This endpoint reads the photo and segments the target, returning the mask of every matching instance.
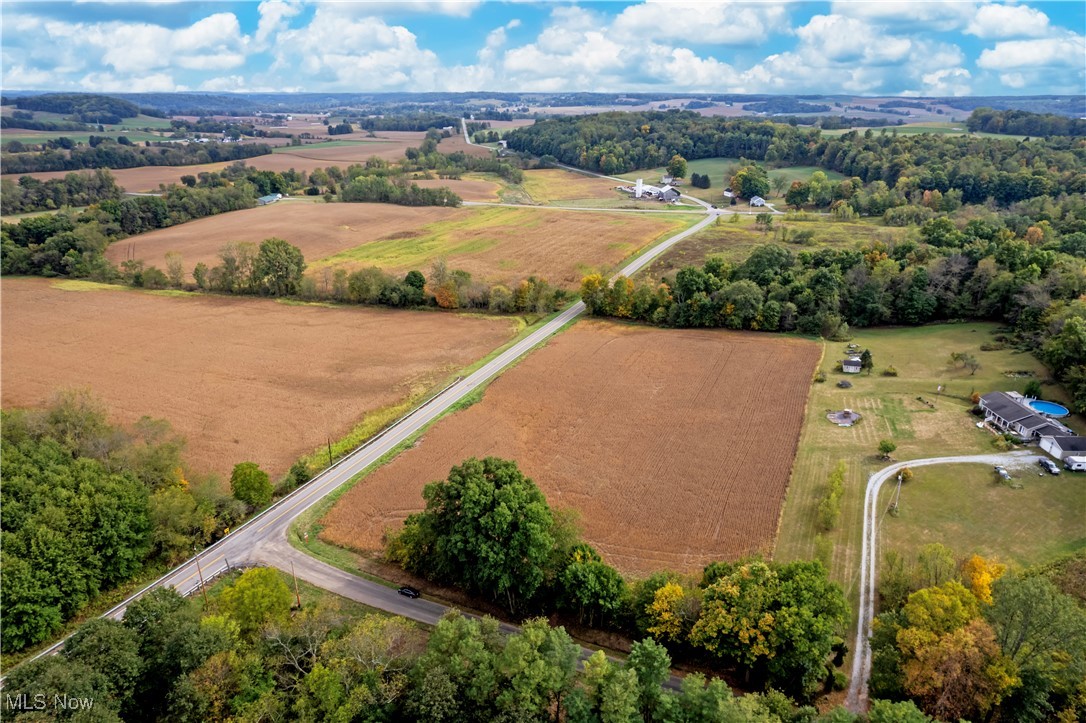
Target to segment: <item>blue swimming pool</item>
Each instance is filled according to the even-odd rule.
[[[1047,416],[1055,418],[1065,417],[1069,415],[1069,410],[1065,407],[1059,404],[1047,401],[1039,400],[1031,400],[1028,403],[1031,408]]]

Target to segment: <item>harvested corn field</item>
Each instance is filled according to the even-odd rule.
[[[801,425],[812,373],[821,349],[809,341],[750,333],[665,330],[585,320],[496,380],[478,404],[436,423],[415,446],[356,484],[325,517],[323,537],[332,543],[369,551],[381,548],[384,531],[398,529],[406,515],[422,508],[421,487],[446,476],[450,467],[469,457],[497,456],[512,459],[540,486],[552,506],[577,510],[585,538],[624,573],[638,575],[665,568],[692,572],[712,560],[771,552]]]

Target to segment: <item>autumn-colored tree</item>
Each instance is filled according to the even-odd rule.
[[[581,297],[589,314],[598,315],[607,315],[609,311],[609,299],[607,291],[607,284],[601,274],[590,274],[583,277],[581,285]]]
[[[974,596],[981,602],[988,605],[992,604],[992,584],[1003,575],[1007,566],[993,561],[989,561],[975,553],[962,564],[961,573],[963,584],[969,587]]]
[[[983,719],[1019,682],[1013,662],[1000,651],[990,625],[982,619],[974,619],[965,626],[949,632],[916,648],[902,666],[905,690],[926,712],[940,720]]]
[[[434,297],[437,304],[440,308],[451,309],[459,308],[459,293],[454,279],[448,279],[437,287],[434,291]]]
[[[669,582],[656,590],[652,603],[647,607],[646,612],[652,623],[647,629],[650,634],[661,640],[676,642],[683,642],[689,633],[691,626],[698,615],[700,604],[698,597],[676,582]]]

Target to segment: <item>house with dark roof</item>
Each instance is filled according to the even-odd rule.
[[[1038,413],[1028,406],[1026,398],[1016,392],[992,392],[981,396],[980,407],[984,412],[986,421],[998,428],[1016,435],[1028,441],[1048,436],[1064,436],[1073,435],[1072,431],[1051,419]]]
[[[1042,436],[1040,443],[1042,449],[1061,461],[1068,458],[1086,455],[1086,437],[1063,435]]]
[[[843,373],[855,374],[860,373],[863,364],[859,358],[849,358],[842,360],[841,364]]]

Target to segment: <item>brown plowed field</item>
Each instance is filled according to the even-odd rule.
[[[109,247],[106,256],[116,265],[130,256],[165,270],[165,254],[171,251],[181,253],[185,270],[190,273],[195,264],[202,261],[210,267],[220,264],[219,252],[228,242],[260,242],[271,237],[280,237],[299,247],[308,263],[394,234],[412,233],[425,224],[444,219],[461,217],[469,211],[433,207],[410,207],[382,204],[327,203],[289,200],[265,206],[213,216],[128,238]]]
[[[552,506],[578,510],[585,538],[624,573],[637,575],[664,568],[692,572],[712,560],[771,551],[802,422],[812,371],[820,356],[817,344],[765,334],[699,330],[677,331],[583,320],[496,380],[480,402],[435,424],[414,448],[403,453],[352,488],[324,518],[324,538],[333,543],[363,549],[380,549],[384,530],[399,528],[405,516],[422,508],[421,489],[428,482],[446,477],[450,467],[469,457],[498,456],[517,460],[524,472],[536,481]]]
[[[179,252],[187,275],[201,261],[210,267],[220,264],[218,253],[229,241],[259,242],[275,235],[301,248],[312,276],[331,268],[357,269],[374,265],[395,274],[417,269],[427,272],[434,260],[444,256],[450,267],[465,270],[484,282],[511,284],[533,274],[568,289],[578,288],[583,275],[591,270],[610,270],[615,264],[661,236],[677,232],[692,220],[683,215],[598,213],[549,209],[489,207],[456,209],[285,200],[268,206],[222,214],[124,239],[107,249],[107,256],[115,265],[131,257],[165,269],[165,253]]]
[[[227,477],[235,462],[254,460],[275,477],[284,473],[294,460],[326,442],[343,436],[369,412],[398,403],[444,379],[448,374],[479,359],[509,339],[513,329],[509,322],[436,313],[283,305],[270,300],[195,296],[175,298],[128,290],[63,291],[40,279],[10,278],[2,280],[2,406],[37,406],[62,387],[87,387],[106,404],[115,420],[130,424],[144,415],[166,419],[188,439],[187,461],[197,470]]]

